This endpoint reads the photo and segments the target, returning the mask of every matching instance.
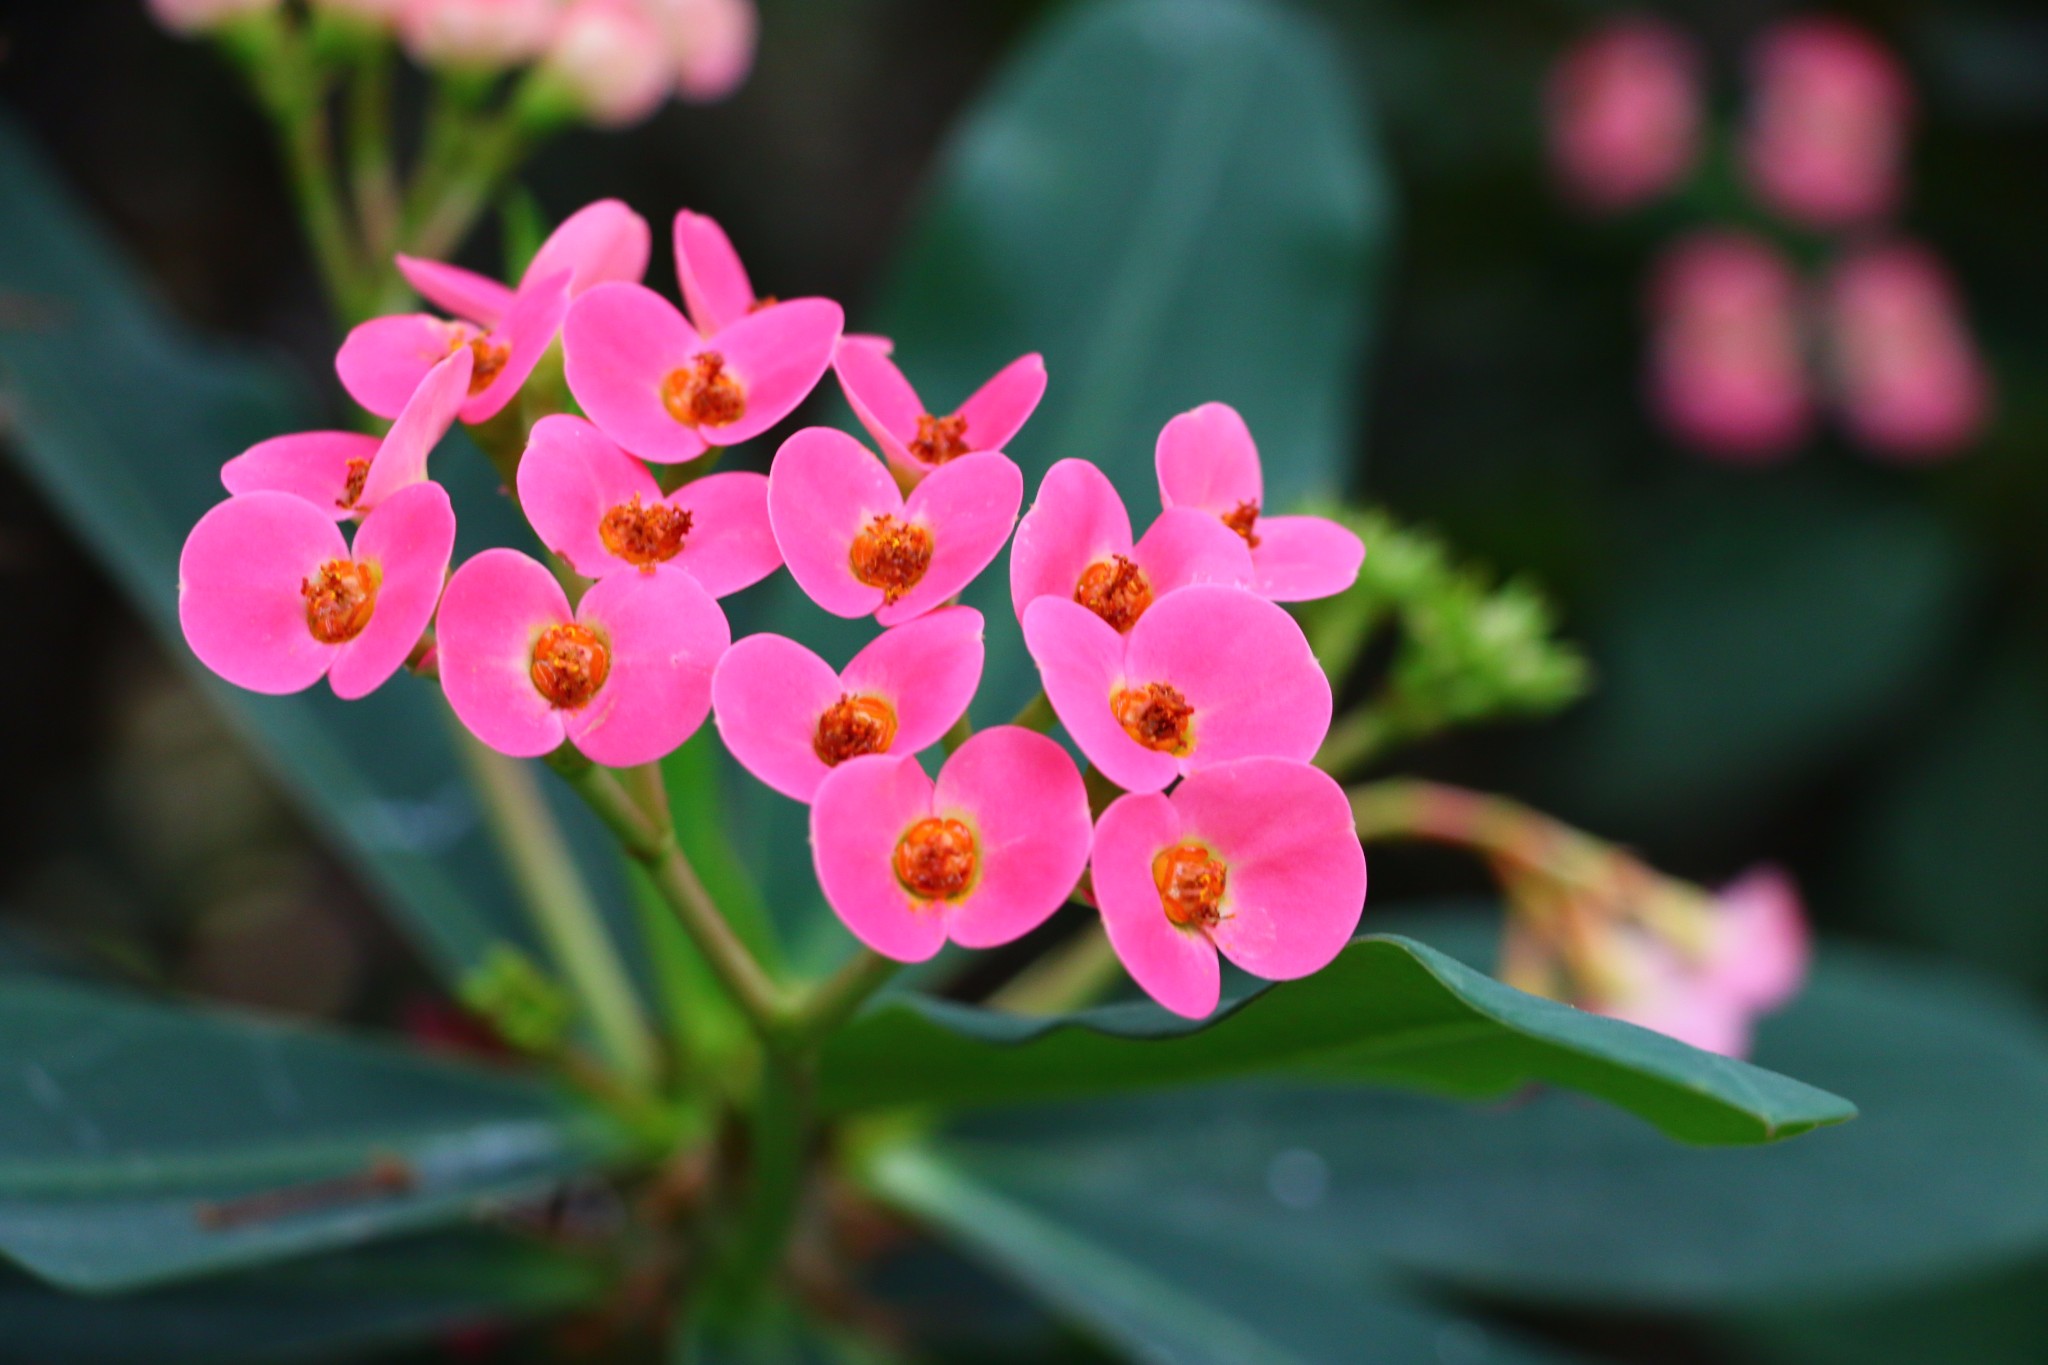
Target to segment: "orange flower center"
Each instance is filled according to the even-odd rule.
[[[908,443],[908,450],[918,460],[927,464],[942,464],[968,452],[969,448],[966,436],[967,420],[962,416],[954,415],[941,418],[922,413],[917,420],[918,435]]]
[[[1100,561],[1089,565],[1078,580],[1073,600],[1095,613],[1120,633],[1127,632],[1152,603],[1153,596],[1149,581],[1142,569],[1125,556],[1115,555],[1108,561]]]
[[[725,371],[723,356],[716,352],[703,350],[687,364],[670,373],[663,382],[661,395],[665,408],[676,421],[685,425],[713,428],[727,426],[741,419],[746,411],[746,392],[739,380]]]
[[[851,546],[849,557],[853,573],[860,582],[883,590],[886,602],[894,603],[920,581],[930,567],[933,554],[933,537],[925,527],[899,521],[891,514],[879,514],[857,534]]]
[[[680,553],[693,526],[693,513],[662,502],[643,507],[639,493],[634,493],[627,503],[614,506],[603,515],[598,528],[601,541],[611,554],[639,567],[644,572],[651,572],[657,564],[670,560]]]
[[[1121,689],[1111,697],[1112,712],[1126,733],[1144,747],[1183,758],[1192,751],[1191,721],[1195,710],[1177,689],[1168,684],[1155,682],[1140,687]]]
[[[978,866],[978,853],[974,833],[958,821],[927,816],[912,826],[899,841],[894,856],[894,870],[901,884],[911,893],[925,900],[951,900],[964,895],[974,882]]]
[[[473,356],[473,366],[467,391],[472,398],[488,389],[504,370],[511,359],[511,345],[486,335],[479,335],[468,342]]]
[[[609,648],[594,630],[576,623],[549,626],[535,642],[529,674],[534,686],[552,705],[560,709],[579,710],[588,704],[604,685],[610,670]]]
[[[1241,501],[1233,511],[1220,515],[1224,524],[1243,538],[1249,548],[1257,548],[1261,541],[1255,530],[1261,507],[1257,501]]]
[[[898,721],[893,706],[878,697],[843,695],[820,716],[814,739],[814,751],[824,763],[834,766],[854,757],[888,752],[897,732]]]
[[[343,496],[336,500],[336,506],[343,509],[351,509],[358,503],[364,489],[371,464],[369,458],[349,458],[346,465],[345,486]]]
[[[1163,849],[1153,860],[1152,873],[1165,915],[1175,925],[1184,928],[1212,928],[1223,918],[1221,903],[1227,883],[1227,867],[1202,846],[1190,842]]]
[[[377,564],[337,559],[324,562],[313,576],[303,579],[301,586],[309,631],[320,643],[338,645],[354,639],[365,629],[372,617],[382,575]]]

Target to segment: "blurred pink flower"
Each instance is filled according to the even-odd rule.
[[[717,102],[733,94],[752,69],[757,42],[758,16],[754,0],[647,0],[663,26],[677,93],[682,99],[697,103]]]
[[[1903,190],[1907,138],[1914,102],[1907,75],[1893,53],[1858,25],[1834,18],[1799,18],[1775,26],[1758,41],[1751,62],[1754,93],[1742,153],[1751,186],[1762,200],[1789,219],[1819,228],[1839,228],[1883,217],[1895,210]]]
[[[1588,210],[1611,212],[1642,204],[1670,190],[1692,167],[1698,155],[1703,108],[1698,53],[1689,37],[1653,16],[1635,15],[1614,20],[1578,43],[1557,62],[1547,81],[1545,93],[1550,155],[1564,192]]]
[[[422,65],[496,71],[527,63],[539,55],[548,42],[559,16],[558,0],[408,0],[399,15],[399,33],[408,52]]]
[[[161,26],[178,33],[190,34],[206,32],[246,15],[276,9],[281,0],[147,0],[150,13]]]
[[[1991,385],[1947,271],[1931,251],[1915,244],[1895,243],[1853,250],[1838,261],[1828,277],[1824,298],[1824,318],[1830,378],[1852,434],[1874,452],[1902,461],[1932,461],[1955,455],[1981,431],[1991,403]]]
[[[557,25],[539,64],[593,125],[609,128],[627,127],[651,117],[669,98],[674,82],[661,25],[645,5],[634,0],[573,0]]]
[[[1811,408],[1802,323],[1800,285],[1789,263],[1766,242],[1749,234],[1717,230],[1695,233],[1671,245],[1652,273],[1650,299],[1653,329],[1649,358],[1651,402],[1675,437],[1714,455],[1741,462],[1767,462],[1788,455],[1809,432]]]

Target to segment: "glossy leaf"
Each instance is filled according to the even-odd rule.
[[[1795,1080],[1685,1046],[1660,1035],[1514,990],[1424,944],[1396,936],[1356,939],[1329,969],[1300,981],[1265,987],[1228,1005],[1207,1021],[1187,1021],[1149,1004],[1115,1005],[1065,1019],[1035,1020],[914,996],[893,996],[872,1009],[828,1046],[821,1086],[824,1103],[840,1109],[916,1103],[967,1105],[1078,1095],[1308,1068],[1324,1077],[1403,1084],[1472,1097],[1503,1095],[1530,1081],[1545,1080],[1599,1096],[1690,1142],[1725,1144],[1770,1142],[1850,1118],[1851,1103]]]

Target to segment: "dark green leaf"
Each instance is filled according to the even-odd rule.
[[[1504,1094],[1529,1081],[1546,1080],[1600,1096],[1691,1142],[1767,1143],[1852,1117],[1850,1103],[1795,1080],[1692,1049],[1663,1036],[1516,991],[1419,942],[1387,935],[1354,940],[1332,966],[1305,980],[1264,987],[1200,1022],[1183,1020],[1149,1004],[1112,1006],[1064,1019],[1034,1020],[913,996],[886,999],[828,1045],[822,1082],[823,1102],[840,1109],[904,1103],[973,1104],[1078,1095],[1305,1067],[1332,1078],[1384,1081],[1475,1097]]]

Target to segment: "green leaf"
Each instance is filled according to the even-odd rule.
[[[203,1014],[70,985],[10,977],[0,992],[0,1251],[43,1278],[73,1290],[108,1293],[229,1270],[460,1222],[493,1205],[537,1197],[624,1155],[628,1139],[613,1120],[554,1087],[513,1073],[463,1065],[339,1035],[227,1015]]]
[[[821,1080],[822,1103],[837,1110],[895,1104],[967,1105],[1049,1098],[1194,1082],[1283,1069],[1312,1069],[1322,1077],[1416,1086],[1469,1097],[1503,1095],[1529,1081],[1545,1080],[1604,1098],[1686,1141],[1719,1144],[1768,1143],[1853,1117],[1852,1104],[1800,1082],[1691,1048],[1655,1033],[1516,991],[1424,944],[1391,935],[1356,939],[1330,967],[1304,980],[1263,987],[1227,1005],[1207,1021],[1187,1021],[1149,1004],[1117,1005],[1061,1019],[1035,1020],[914,996],[891,997],[874,1007],[828,1045]]]
[[[1168,1230],[1126,1200],[1102,1201],[1064,1190],[1060,1182],[1014,1182],[984,1165],[968,1168],[913,1146],[882,1154],[867,1175],[880,1197],[930,1225],[1130,1358],[1148,1365],[1315,1365],[1340,1360],[1408,1361],[1481,1360],[1504,1365],[1560,1365],[1568,1357],[1519,1342],[1356,1271],[1354,1263],[1278,1264],[1228,1222],[1182,1223]],[[1187,1131],[1150,1156],[1169,1168],[1203,1135]]]
[[[1042,352],[1050,375],[1044,404],[1009,449],[1026,473],[1027,501],[1054,460],[1077,456],[1097,462],[1120,488],[1140,531],[1158,507],[1152,454],[1158,430],[1173,415],[1210,399],[1241,408],[1264,452],[1269,504],[1282,509],[1336,490],[1355,463],[1355,398],[1368,320],[1384,268],[1392,209],[1366,115],[1324,32],[1286,7],[1257,0],[1112,0],[1065,7],[1009,60],[951,136],[871,325],[895,339],[896,358],[928,401],[947,410],[1018,354]],[[749,832],[756,869],[771,905],[816,908],[800,807],[755,787],[737,824]],[[988,665],[974,717],[982,725],[1008,720],[1037,690],[999,561],[966,595],[988,617]],[[828,622],[787,583],[769,625],[842,663],[872,632],[872,622]],[[792,954],[813,964],[845,951],[847,936],[820,912]]]

